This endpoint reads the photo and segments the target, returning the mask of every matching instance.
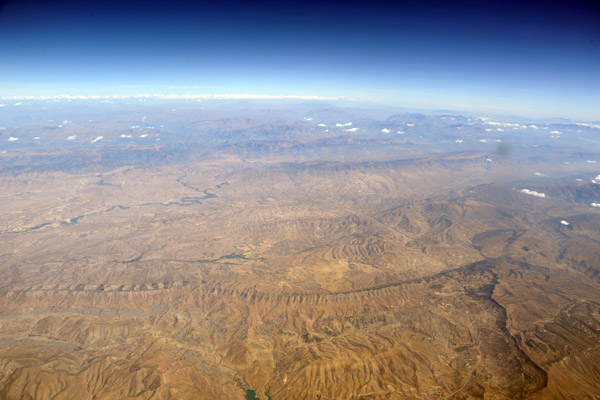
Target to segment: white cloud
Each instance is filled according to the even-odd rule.
[[[547,175],[545,175],[539,172],[535,172],[534,175],[542,177],[547,177]]]
[[[148,136],[148,134],[143,134],[138,137],[142,138],[147,138]]]
[[[13,141],[17,141],[20,139],[16,137],[11,137],[13,136],[9,137],[8,141],[12,142]]]
[[[406,132],[399,130],[398,129],[397,134],[403,134]]]
[[[380,131],[383,133],[390,133],[391,131],[391,130],[387,128],[384,128]]]
[[[103,139],[103,136],[99,136],[97,137],[91,141],[89,142],[91,143],[95,143]]]
[[[592,208],[593,207],[596,207],[600,208],[600,203],[595,202],[591,203]]]
[[[76,139],[76,135],[72,135],[72,136],[67,137],[67,140],[74,140]]]
[[[416,125],[413,123],[406,123],[406,126],[410,127],[414,127]]]
[[[461,143],[464,141],[461,139],[456,139],[455,142],[457,143]]]
[[[579,178],[577,178],[576,181],[578,182],[582,182],[583,180]]]
[[[21,102],[17,102],[13,105],[18,106],[22,105],[22,103]]]
[[[521,125],[517,123],[506,123],[490,121],[487,121],[483,123],[486,125],[491,125],[509,127],[518,127]]]
[[[600,125],[594,124],[580,123],[576,123],[576,125],[584,127],[587,127],[596,129],[600,129]]]
[[[133,136],[131,135],[125,134],[121,134],[120,137],[123,138],[130,138]]]
[[[60,124],[56,127],[60,128],[63,128],[63,125]]]
[[[64,120],[63,119],[62,124],[70,124],[73,122],[69,120]]]
[[[552,131],[549,133],[557,135],[561,134],[562,133],[556,130]]]
[[[316,126],[322,127],[326,127],[328,125],[324,124],[321,123]]]
[[[0,104],[0,107],[4,107],[6,105],[4,104]]]
[[[567,221],[563,220],[562,220],[559,222],[563,225],[568,226],[570,225]]]
[[[479,142],[485,143],[488,141],[486,139],[483,139],[479,140]]]
[[[304,120],[308,121],[312,121],[314,119],[310,117],[304,117]]]
[[[344,130],[347,132],[355,132],[359,130],[359,128],[358,128],[354,127],[356,128],[351,128]]]
[[[535,125],[529,125],[529,128],[534,129],[538,130],[537,129],[539,128]]]
[[[39,140],[41,138],[37,136],[32,139],[36,140]]]
[[[534,191],[527,189],[521,189],[520,192],[526,194],[537,197],[544,198],[546,197],[544,193],[542,193]]]
[[[586,160],[586,163],[594,164],[597,162],[594,160]]]
[[[486,133],[487,132],[491,132],[493,130],[489,128],[485,128]]]
[[[488,158],[487,157],[486,162],[492,162],[492,160]]]
[[[496,131],[504,132],[504,129],[500,128],[497,128]]]
[[[6,127],[0,127],[0,130],[6,130]]]
[[[351,126],[352,124],[352,122],[347,122],[349,123],[336,123],[337,128],[338,127],[342,127]]]

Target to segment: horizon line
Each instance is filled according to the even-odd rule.
[[[507,118],[516,117],[536,120],[555,119],[562,119],[574,121],[599,122],[600,120],[557,116],[547,117],[528,115],[520,115],[510,112],[502,107],[486,105],[464,104],[451,103],[428,107],[415,105],[411,106],[395,104],[392,102],[379,99],[338,96],[303,95],[263,94],[237,93],[227,93],[223,94],[211,93],[185,94],[165,93],[143,93],[139,94],[68,94],[36,95],[17,94],[11,95],[0,95],[0,100],[26,101],[71,100],[99,100],[107,102],[111,100],[142,99],[177,100],[295,100],[318,101],[342,101],[377,104],[390,107],[396,107],[407,110],[437,112],[447,111],[459,113],[481,114],[486,111],[494,113],[496,117]],[[1,109],[7,104],[0,104]]]
[[[255,99],[276,100],[287,99],[310,100],[352,100],[338,96],[296,95],[283,95],[238,93],[220,94],[211,93],[195,94],[185,94],[145,93],[142,94],[121,94],[89,95],[60,94],[50,95],[4,95],[0,96],[2,100],[82,100],[125,99],[152,98],[171,100],[175,100],[180,99],[185,100],[210,99]]]

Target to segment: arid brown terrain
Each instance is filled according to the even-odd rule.
[[[491,136],[484,129],[487,121],[406,114],[383,118],[358,110],[318,109],[308,121],[287,111],[252,111],[253,115],[203,114],[191,108],[175,117],[160,109],[145,110],[148,120],[165,129],[121,128],[133,124],[131,113],[112,113],[98,125],[66,126],[67,133],[46,132],[47,147],[25,141],[47,129],[19,116],[4,119],[9,127],[3,132],[0,179],[0,399],[404,399],[600,399],[600,192],[598,142],[591,127],[570,147],[535,132]],[[334,123],[347,121],[353,115],[360,130],[351,133]],[[78,147],[64,140],[75,132],[83,141]],[[143,135],[155,135],[141,144],[132,140]],[[6,138],[21,133],[21,140],[7,143]],[[392,134],[380,133],[390,125]]]

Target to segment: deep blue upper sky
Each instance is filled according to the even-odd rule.
[[[600,120],[600,7],[596,1],[544,2],[481,1],[443,2],[398,2],[392,6],[383,1],[347,2],[342,5],[307,2],[240,2],[214,1],[207,4],[178,1],[160,2],[112,1],[86,2],[7,0],[0,7],[0,95],[45,94],[234,93],[317,95],[368,99],[417,108],[439,108],[538,116],[554,116]]]

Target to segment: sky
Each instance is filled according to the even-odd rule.
[[[179,1],[64,1],[0,0],[0,96],[43,95],[130,95],[143,93],[184,94],[222,94],[237,93],[312,96],[364,100],[405,107],[473,111],[493,111],[499,114],[600,120],[600,2],[578,0],[561,2],[505,1],[441,1],[387,2],[373,1],[337,3],[302,1],[283,2]]]

